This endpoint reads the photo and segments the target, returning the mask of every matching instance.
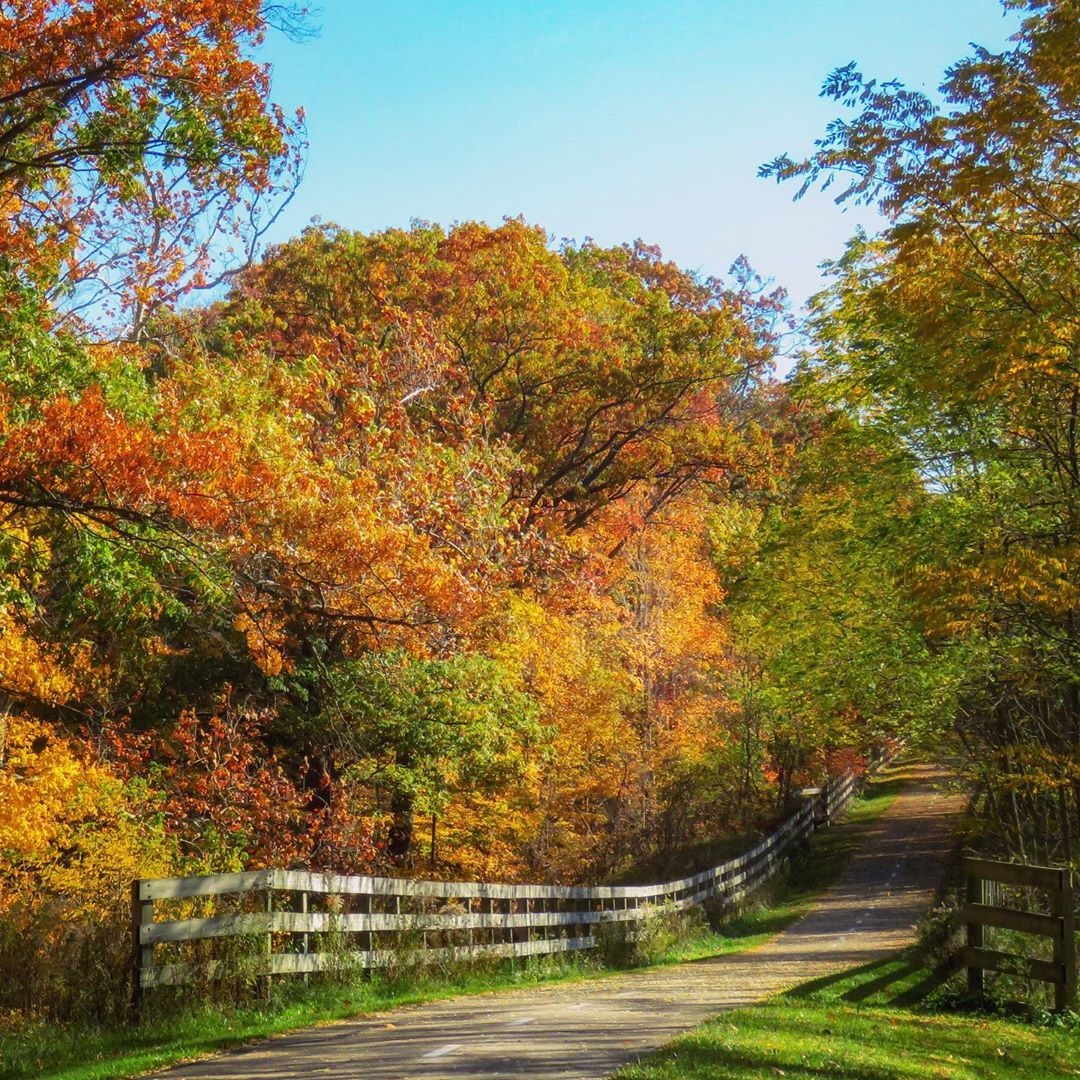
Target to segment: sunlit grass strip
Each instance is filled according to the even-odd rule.
[[[747,1080],[779,1076],[795,1080],[823,1079],[852,1080],[1047,1080],[1080,1076],[1080,1029],[1066,1025],[1053,1028],[1035,1027],[1015,1020],[977,1015],[960,1015],[901,1007],[900,1002],[918,1003],[938,984],[934,976],[919,964],[902,956],[822,979],[758,1005],[723,1014],[673,1042],[667,1048],[616,1074],[620,1080]]]

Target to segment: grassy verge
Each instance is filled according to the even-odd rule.
[[[618,1073],[619,1080],[756,1080],[777,1077],[800,1080],[1044,1080],[1080,1077],[1080,1021],[1074,1019],[1038,1026],[999,1016],[945,1012],[934,1004],[940,978],[923,966],[917,956],[910,953],[811,982],[756,1006],[726,1013],[676,1040],[665,1049]]]
[[[144,1072],[292,1030],[410,1004],[473,993],[588,977],[596,971],[581,963],[542,960],[528,968],[512,968],[505,964],[443,976],[425,975],[408,984],[386,982],[376,978],[347,985],[305,986],[297,980],[280,983],[270,999],[232,1007],[193,1008],[180,1013],[151,1019],[128,1029],[39,1026],[0,1036],[0,1076],[8,1080],[106,1080],[137,1076]]]
[[[423,976],[406,985],[373,979],[346,986],[305,986],[297,981],[282,981],[270,1000],[228,1009],[208,1008],[151,1020],[133,1029],[33,1026],[6,1033],[0,1028],[0,1076],[14,1080],[118,1080],[226,1048],[314,1024],[333,1021],[403,1005],[466,994],[610,975],[591,958],[587,957],[539,958],[525,968],[501,964],[441,976]],[[700,931],[666,950],[655,962],[659,965],[742,951],[759,945],[804,913],[817,893],[838,876],[867,824],[889,807],[903,781],[888,775],[869,787],[865,795],[854,803],[845,822],[817,836],[811,856],[794,859],[788,881],[774,881],[758,901],[723,924],[719,931]]]

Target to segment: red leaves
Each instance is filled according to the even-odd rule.
[[[7,436],[0,448],[0,500],[26,506],[50,507],[79,513],[104,525],[149,518],[195,529],[211,528],[223,530],[236,525],[239,510],[258,499],[267,475],[256,461],[251,469],[244,468],[239,440],[230,430],[191,431],[164,414],[157,426],[128,419],[108,406],[100,387],[92,386],[76,401],[63,396],[43,404],[40,418],[17,426],[7,422]]]
[[[147,778],[155,792],[167,835],[178,840],[189,873],[245,867],[315,867],[351,872],[373,866],[377,855],[374,824],[369,816],[359,816],[351,805],[347,789],[324,772],[307,776],[307,787],[291,778],[278,754],[272,748],[267,729],[274,719],[271,714],[236,709],[223,699],[214,713],[201,717],[191,710],[182,713],[170,730],[139,732],[126,723],[111,724],[105,731],[106,755],[121,776]]]
[[[225,869],[234,866],[291,866],[305,863],[312,851],[316,827],[306,809],[307,798],[288,777],[263,740],[267,717],[232,710],[225,702],[217,713],[201,719],[191,710],[181,715],[170,732],[136,732],[122,725],[109,728],[112,758],[126,776],[148,775],[162,795],[162,807],[167,832],[179,839],[186,855],[201,869]]]

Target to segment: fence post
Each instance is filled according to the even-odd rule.
[[[143,1006],[143,971],[152,968],[153,962],[154,947],[152,942],[144,944],[142,940],[142,927],[154,923],[153,899],[141,899],[142,879],[134,879],[131,884],[131,899],[133,951],[132,1015],[136,1021],[142,1018]]]
[[[1059,931],[1054,940],[1053,960],[1060,968],[1062,981],[1054,983],[1055,1010],[1060,1011],[1067,1009],[1075,1003],[1077,986],[1077,952],[1075,940],[1075,920],[1071,871],[1063,868],[1060,872],[1058,884],[1052,895],[1052,913],[1060,918]]]
[[[266,971],[263,977],[263,992],[265,997],[269,998],[271,992],[272,976],[273,937],[272,924],[272,915],[274,908],[272,883],[266,889],[264,895],[264,909],[267,915],[267,931],[265,937],[264,953],[266,962]]]
[[[368,931],[357,935],[358,947],[366,950],[368,954],[364,967],[365,977],[370,976],[372,970],[373,958],[375,947],[375,937],[370,928],[371,923],[368,919]],[[372,894],[361,894],[354,901],[355,909],[358,913],[365,914],[369,916],[373,913]]]
[[[974,874],[969,867],[965,867],[966,881],[966,899],[968,903],[979,904],[984,902],[985,882]],[[969,964],[967,968],[967,982],[969,992],[982,995],[985,988],[984,971],[980,968]],[[971,948],[982,948],[984,944],[984,928],[982,924],[968,921],[966,925],[966,945]]]
[[[299,893],[299,911],[306,917],[309,913],[309,895],[306,890]],[[311,951],[311,934],[306,932],[301,935],[301,952],[305,959]],[[303,974],[303,982],[309,983],[309,974],[306,970]],[[307,925],[307,921],[305,917],[305,925]]]
[[[495,940],[494,931],[490,923],[494,920],[488,920],[489,924],[487,927],[482,927],[479,932],[479,938],[483,945],[488,945],[493,944]],[[494,911],[494,907],[492,899],[488,896],[481,896],[479,901],[480,915],[491,915]]]

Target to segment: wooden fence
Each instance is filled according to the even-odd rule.
[[[692,876],[657,885],[575,886],[442,882],[273,869],[198,877],[135,880],[132,889],[136,1000],[149,988],[226,975],[229,961],[200,957],[201,943],[214,939],[245,937],[258,974],[275,975],[329,970],[346,958],[351,967],[372,968],[391,965],[402,950],[421,950],[432,960],[478,955],[523,957],[596,947],[599,924],[637,920],[661,904],[682,908],[716,897],[735,902],[770,879],[792,848],[841,812],[859,787],[860,777],[846,773],[804,800],[799,810],[771,834],[743,854]],[[176,918],[166,908],[205,908],[216,903],[232,905],[231,911]],[[173,952],[164,959],[157,950]]]
[[[964,865],[966,884],[966,902],[961,913],[966,925],[966,946],[961,957],[968,970],[968,985],[972,991],[981,993],[984,988],[984,972],[988,970],[1015,974],[1053,984],[1056,1009],[1061,1010],[1075,1005],[1077,990],[1077,947],[1072,874],[1069,870],[965,858]],[[1040,959],[986,948],[986,927],[996,927],[1051,939],[1052,959]],[[1000,894],[1002,885],[1042,890],[1047,897],[1049,913],[1040,913],[1004,906]]]

